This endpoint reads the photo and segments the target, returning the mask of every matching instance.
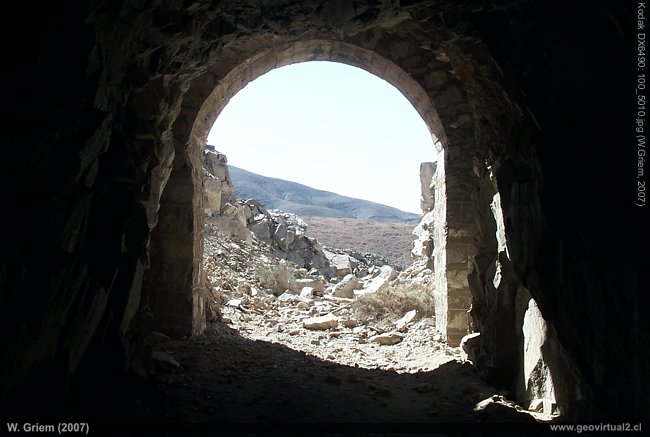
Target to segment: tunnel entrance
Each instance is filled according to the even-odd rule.
[[[209,293],[210,319],[220,318],[247,338],[280,343],[341,364],[406,371],[431,370],[458,352],[444,349],[440,333],[436,332],[433,296],[430,219],[418,225],[418,245],[430,249],[416,254],[417,265],[411,265],[412,233],[421,216],[421,203],[427,213],[432,209],[431,180],[434,173],[427,171],[422,175],[424,191],[421,195],[420,163],[436,158],[434,139],[417,112],[398,90],[365,71],[347,65],[328,62],[308,62],[275,69],[252,82],[231,100],[212,127],[204,157],[206,174],[204,204],[206,219],[204,265]],[[416,214],[390,208],[411,199],[408,208]]]
[[[177,335],[198,334],[206,328],[206,301],[201,295],[203,272],[199,260],[202,253],[202,196],[201,163],[203,147],[212,125],[232,96],[248,83],[271,69],[294,63],[308,61],[333,61],[360,67],[392,84],[408,99],[437,139],[434,152],[441,157],[432,177],[431,194],[436,200],[431,211],[431,262],[434,274],[431,288],[434,292],[437,325],[446,341],[455,346],[468,331],[468,311],[471,299],[467,279],[473,247],[474,225],[471,220],[469,193],[454,189],[450,198],[448,186],[455,178],[455,171],[446,176],[451,161],[447,152],[447,135],[430,96],[436,92],[426,89],[401,67],[373,50],[350,44],[325,40],[311,40],[276,44],[264,50],[256,49],[254,54],[244,52],[212,67],[191,86],[179,116],[174,138],[186,138],[186,142],[175,141],[176,153],[165,191],[161,197],[158,224],[152,233],[151,246],[150,303],[161,330]],[[438,75],[436,85],[443,79]]]

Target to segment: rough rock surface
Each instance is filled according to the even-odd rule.
[[[401,319],[369,320],[359,316],[353,306],[355,299],[338,297],[333,293],[337,286],[351,282],[360,287],[380,277],[396,280],[396,273],[388,266],[374,267],[368,276],[360,279],[351,274],[336,284],[321,285],[322,293],[313,293],[313,287],[303,287],[304,295],[287,292],[277,296],[259,282],[258,272],[262,270],[272,270],[283,261],[275,256],[271,247],[255,237],[251,245],[230,238],[213,225],[206,224],[204,266],[209,287],[211,307],[220,320],[239,330],[244,335],[256,339],[281,342],[301,350],[308,349],[314,354],[324,359],[333,359],[329,355],[338,356],[338,362],[374,368],[379,364],[402,371],[416,371],[440,364],[440,359],[448,360],[450,356],[459,357],[459,351],[440,342],[441,335],[436,329],[434,318],[414,320],[414,314],[406,314]],[[404,340],[392,354],[393,360],[387,360],[383,353],[380,361],[375,358],[363,359],[367,355],[372,358],[376,340],[382,344],[397,343],[400,335]],[[293,274],[302,283],[314,283],[318,279],[301,277],[309,272],[296,267]],[[390,332],[402,328],[400,334]],[[355,348],[362,352],[354,352]]]
[[[359,281],[357,277],[352,274],[348,274],[339,282],[335,285],[332,291],[332,295],[337,297],[350,298],[354,298],[354,290],[359,287]]]
[[[206,145],[203,163],[205,173],[204,184],[204,208],[207,222],[216,226],[222,233],[231,238],[251,245],[253,234],[263,243],[268,245],[272,254],[309,271],[314,271],[328,278],[343,277],[352,273],[359,277],[368,275],[369,269],[373,266],[385,266],[388,262],[385,258],[369,252],[363,253],[349,249],[323,248],[315,238],[307,235],[308,224],[295,214],[277,210],[268,210],[256,199],[241,200],[236,198],[225,155],[215,150],[214,146]],[[337,295],[342,293],[346,295],[340,297],[352,297],[352,289],[343,291],[340,286]]]
[[[519,396],[522,400],[528,401],[534,410],[539,410],[549,413],[553,412],[556,404],[555,391],[551,373],[544,357],[544,350],[547,339],[547,326],[535,301],[531,298],[524,316],[523,328],[524,342],[524,357],[523,374],[525,393]],[[534,407],[539,404],[539,408]]]
[[[235,195],[232,181],[229,174],[226,156],[218,151],[212,146],[206,145],[203,157],[203,166],[205,174],[204,181],[204,209],[207,221],[216,225],[223,232],[232,238],[248,243],[252,243],[252,237],[248,229],[244,211]]]
[[[257,201],[253,199],[248,199],[242,203],[248,227],[261,241],[269,245],[276,256],[296,264],[298,267],[317,271],[328,278],[334,277],[339,273],[331,264],[321,246],[315,238],[306,236],[307,224],[296,215],[277,210],[269,211]]]
[[[362,295],[376,293],[388,287],[391,281],[397,277],[397,273],[391,266],[385,265],[380,268],[378,272],[362,289],[355,292],[358,295]]]

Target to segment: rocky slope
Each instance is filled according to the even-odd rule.
[[[307,233],[308,223],[295,214],[278,210],[268,210],[256,199],[241,200],[236,197],[226,157],[210,146],[205,147],[203,162],[205,171],[204,186],[204,205],[205,223],[213,225],[227,237],[251,245],[253,235],[267,245],[275,257],[289,261],[298,267],[313,271],[327,278],[353,273],[358,276],[365,276],[372,265],[379,266],[390,264],[401,270],[409,264],[408,253],[411,238],[407,231],[412,225],[403,223],[381,222],[363,220],[324,218],[326,219],[310,218],[311,222],[323,225],[317,235],[328,240],[327,251],[323,248],[312,232]],[[345,225],[341,228],[335,227],[339,220]]]

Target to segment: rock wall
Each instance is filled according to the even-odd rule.
[[[239,203],[234,191],[234,187],[229,174],[226,156],[216,151],[213,146],[206,145],[204,152],[203,168],[205,172],[203,198],[204,211],[207,221],[215,224],[221,232],[230,238],[249,244],[252,242],[252,237],[247,225],[247,219],[243,208]]]
[[[424,261],[429,269],[433,269],[433,258],[432,258],[434,247],[434,228],[435,216],[434,212],[435,202],[435,196],[434,192],[435,186],[434,176],[436,173],[437,163],[433,162],[421,163],[420,170],[421,192],[421,203],[422,215],[419,223],[414,229],[412,234],[413,240],[411,255],[413,262]]]
[[[537,9],[518,8],[509,14],[498,12],[476,16],[476,28],[489,46],[507,81],[522,87],[510,95],[525,96],[526,110],[532,115],[527,128],[513,132],[511,142],[492,147],[484,164],[475,167],[483,182],[475,197],[475,215],[480,226],[481,246],[472,283],[474,321],[482,326],[482,336],[509,312],[498,303],[505,295],[490,289],[497,269],[489,267],[497,256],[496,242],[486,237],[495,233],[486,210],[496,192],[488,187],[491,166],[501,201],[511,268],[510,281],[514,290],[520,282],[537,304],[546,323],[547,337],[541,351],[553,377],[558,408],[569,417],[598,418],[597,410],[616,417],[647,416],[647,403],[636,389],[647,381],[647,358],[630,351],[648,342],[639,335],[648,325],[639,314],[644,305],[639,289],[638,263],[648,258],[639,245],[647,238],[635,230],[646,212],[636,208],[629,190],[634,176],[626,173],[625,154],[612,145],[633,142],[626,124],[626,106],[631,94],[616,85],[630,80],[631,73],[624,65],[633,26],[629,21],[632,11],[623,5],[578,3],[565,6],[560,18],[554,3],[539,3]],[[517,327],[522,325],[521,315],[528,311],[527,296],[517,293],[508,299],[515,302]],[[495,348],[486,355],[503,368],[507,366]],[[500,27],[499,20],[507,20],[511,25]],[[505,286],[503,270],[500,287]],[[502,268],[507,267],[501,256]]]
[[[451,302],[447,279],[447,270],[448,266],[447,255],[447,223],[446,200],[446,183],[444,173],[444,153],[441,151],[436,162],[421,163],[420,169],[422,217],[419,223],[414,229],[412,254],[413,266],[406,271],[408,277],[417,277],[420,282],[427,285],[434,299],[437,329],[446,335],[448,342],[455,346],[459,345],[462,337],[468,333],[469,323],[466,316],[469,306],[468,299],[462,300],[456,299]],[[457,278],[462,275],[455,271],[449,271]],[[451,303],[454,311],[449,311]],[[465,294],[463,290],[459,293]]]
[[[477,257],[475,267],[469,280],[473,295],[471,315],[473,330],[480,332],[480,336],[470,335],[465,338],[472,343],[470,357],[484,376],[500,387],[514,394],[525,407],[540,410],[548,414],[562,412],[564,405],[557,407],[556,386],[559,391],[574,390],[580,397],[584,396],[579,377],[567,364],[571,360],[563,351],[539,310],[536,302],[513,269],[502,208],[501,197],[496,188],[491,170],[488,170],[488,179],[492,184],[484,184],[484,191],[494,193],[489,206],[491,213],[483,217],[481,231],[491,235],[489,249],[483,246],[482,257]],[[491,252],[493,256],[489,260],[486,255]]]

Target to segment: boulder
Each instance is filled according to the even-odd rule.
[[[251,223],[249,221],[248,227],[260,240],[270,245],[271,240],[271,236],[270,221],[265,218],[261,218],[260,220],[253,218]]]
[[[355,266],[352,257],[346,254],[340,254],[332,252],[325,251],[325,255],[330,263],[336,270],[336,275],[340,277],[344,277],[352,272]]]
[[[278,244],[285,249],[288,249],[287,234],[287,226],[281,218],[276,217],[274,221],[275,229],[274,228],[273,238]]]
[[[398,333],[393,332],[391,333],[386,333],[377,335],[370,338],[370,341],[377,343],[381,345],[393,345],[399,343],[403,340],[404,336]]]
[[[282,302],[292,302],[300,300],[298,296],[294,294],[289,291],[285,291],[285,292],[278,296],[278,300]]]
[[[363,289],[354,291],[354,294],[358,296],[363,295],[375,293],[387,288],[391,280],[395,279],[397,277],[397,273],[391,266],[387,265],[381,267],[379,275],[371,280]]]
[[[350,298],[354,297],[354,290],[359,287],[359,280],[356,276],[352,274],[348,274],[337,284],[333,287],[332,295],[336,297]]]
[[[303,320],[303,327],[307,329],[314,330],[325,330],[335,328],[338,326],[338,318],[331,313],[324,316],[309,318]]]
[[[358,322],[357,320],[353,319],[346,319],[341,322],[345,327],[350,328],[354,328],[357,326]]]
[[[242,300],[240,299],[230,299],[226,304],[227,306],[234,307],[238,307],[242,304]]]
[[[315,278],[311,277],[313,278],[298,279],[297,282],[299,286],[306,287],[311,287],[314,291],[318,292],[322,292],[325,290],[325,286],[322,280],[317,277]]]
[[[310,272],[315,270],[318,274],[328,278],[336,275],[336,271],[329,262],[321,246],[316,239],[305,236],[307,225],[300,217],[293,214],[277,210],[267,210],[257,200],[249,199],[243,202],[244,215],[248,227],[259,239],[270,247],[272,254],[278,258],[289,261],[297,266],[303,272]],[[322,285],[320,290],[319,285],[303,284],[303,286],[313,286],[317,292],[322,290]]]
[[[306,299],[312,298],[314,293],[314,288],[312,287],[303,287],[299,295],[301,298]]]
[[[415,317],[417,313],[417,311],[415,310],[411,310],[406,313],[403,317],[396,322],[395,323],[396,327],[399,332],[403,332],[406,330],[407,326]]]

